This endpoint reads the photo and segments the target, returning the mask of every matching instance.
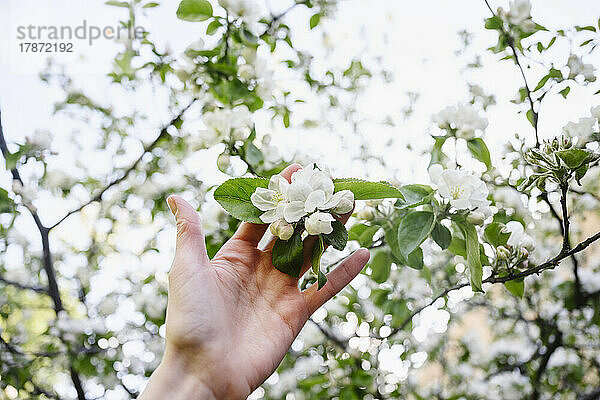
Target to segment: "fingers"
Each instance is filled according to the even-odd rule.
[[[262,238],[268,228],[268,224],[253,224],[255,223],[242,222],[237,230],[233,236],[232,239],[242,240],[247,242],[253,246],[256,247]],[[287,167],[280,173],[283,177],[289,181],[291,181],[291,175],[302,167],[298,164],[292,164]]]
[[[195,263],[201,263],[209,261],[206,248],[204,236],[202,232],[200,219],[199,215],[194,208],[181,197],[173,195],[167,198],[167,203],[171,211],[175,217],[177,228],[177,234],[175,260],[180,262],[184,265]]]
[[[357,276],[369,260],[370,254],[368,250],[363,248],[358,250],[341,263],[341,264],[327,275],[327,283],[319,290],[317,290],[317,284],[313,285],[303,292],[303,295],[311,315],[326,302],[339,292]]]

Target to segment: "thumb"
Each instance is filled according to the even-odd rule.
[[[167,203],[176,220],[177,232],[175,261],[184,263],[184,264],[209,262],[209,260],[206,249],[205,241],[201,226],[200,216],[192,206],[181,197],[173,195],[167,198]]]

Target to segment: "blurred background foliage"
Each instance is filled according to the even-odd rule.
[[[391,84],[397,78],[371,53],[331,67],[309,49],[296,47],[296,31],[286,23],[292,16],[311,32],[337,17],[337,0],[294,0],[275,11],[253,0],[183,0],[176,8],[180,23],[196,23],[200,31],[182,54],[157,44],[151,29],[139,38],[121,39],[105,84],[110,90],[110,98],[94,95],[75,82],[60,64],[49,63],[40,78],[64,93],[55,109],[57,117],[72,120],[69,147],[55,147],[52,130],[32,132],[24,142],[10,142],[11,132],[3,132],[0,143],[6,164],[0,194],[0,399],[135,399],[160,360],[164,342],[167,277],[174,241],[174,227],[165,200],[169,194],[180,193],[199,207],[211,257],[238,227],[211,197],[216,182],[204,176],[271,176],[292,162],[308,163],[317,157],[305,150],[303,132],[285,145],[256,122],[265,119],[281,127],[332,132],[322,140],[327,163],[347,151],[356,172],[388,171],[377,179],[387,179],[411,193],[405,204],[371,201],[360,204],[348,225],[352,249],[362,245],[373,251],[369,265],[347,289],[313,315],[277,371],[250,398],[277,399],[337,398],[342,399],[600,399],[600,265],[596,246],[599,204],[598,161],[587,161],[581,186],[572,179],[581,164],[561,170],[566,179],[520,186],[529,176],[543,172],[531,155],[532,149],[560,150],[543,141],[564,134],[581,150],[598,151],[600,109],[580,103],[580,119],[544,137],[539,131],[541,104],[551,97],[567,99],[573,87],[597,93],[596,67],[585,62],[598,49],[600,24],[593,14],[588,24],[551,29],[533,18],[528,0],[516,0],[503,9],[481,4],[489,14],[474,30],[489,30],[495,37],[488,50],[506,68],[520,74],[513,117],[529,121],[522,133],[504,132],[502,149],[486,145],[487,110],[496,106],[496,97],[474,82],[464,81],[469,93],[462,103],[439,110],[417,144],[400,139],[387,145],[415,153],[415,167],[425,172],[430,164],[469,170],[486,183],[495,216],[473,222],[479,235],[484,295],[471,292],[464,235],[458,227],[444,223],[406,260],[397,249],[398,226],[410,210],[435,208],[430,188],[405,185],[428,183],[400,180],[388,166],[391,156],[370,148],[356,104],[368,87]],[[146,0],[110,1],[105,4],[123,10],[122,26],[136,26],[136,17],[163,11],[160,4]],[[480,54],[470,51],[472,33],[458,32],[466,69],[482,69]],[[499,236],[511,221],[519,223],[525,235],[511,245]],[[418,106],[419,93],[410,91],[401,118],[410,119]],[[163,108],[129,106],[142,96],[157,98]],[[348,253],[329,249],[323,259],[331,267]],[[394,128],[394,119],[381,113],[377,126]],[[61,200],[64,213],[45,213]],[[313,47],[336,47],[325,38]],[[310,104],[309,115],[295,112]]]

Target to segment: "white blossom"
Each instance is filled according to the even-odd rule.
[[[354,198],[352,193],[347,190],[340,191],[334,194],[334,185],[328,170],[321,168],[314,163],[304,168],[293,173],[288,193],[289,204],[285,207],[284,214],[286,221],[290,222],[297,222],[303,217],[317,210],[329,210],[333,209],[350,211],[346,205],[351,195],[353,205]]]
[[[205,145],[209,147],[223,140],[234,139],[232,140],[241,141],[247,139],[250,134],[252,123],[250,112],[246,106],[242,105],[231,109],[227,108],[223,109],[217,109],[205,113],[203,117],[204,123],[208,129],[200,132],[200,136]]]
[[[487,119],[480,116],[477,110],[472,105],[459,105],[453,106],[448,106],[433,116],[433,121],[442,129],[455,129],[457,137],[467,139],[475,138],[475,130],[483,131],[487,127],[488,123]]]
[[[219,0],[220,5],[226,9],[233,17],[242,19],[251,32],[257,33],[257,27],[260,16],[260,9],[258,3],[253,0]]]
[[[590,112],[593,118],[600,119],[600,105],[598,106],[592,107],[590,110]]]
[[[277,147],[271,144],[271,138],[269,135],[265,135],[262,140],[261,150],[263,157],[263,164],[266,169],[270,169],[274,167],[279,163],[281,158],[279,151]]]
[[[305,221],[305,229],[309,235],[330,234],[333,230],[331,222],[336,221],[331,214],[323,212],[315,212],[308,217]]]
[[[516,221],[509,221],[504,228],[506,232],[510,233],[510,236],[507,242],[508,245],[516,248],[523,248],[532,251],[534,248],[534,244],[533,240],[530,236],[526,234],[523,226],[520,222]]]
[[[289,205],[287,201],[287,196],[290,185],[287,180],[280,175],[273,175],[270,180],[267,188],[257,188],[255,192],[251,195],[251,200],[254,206],[264,212],[260,217],[263,222],[267,223],[271,223],[283,218],[285,208]]]
[[[51,139],[51,135],[49,131],[43,130],[36,130],[33,135],[26,138],[27,143],[32,145],[43,149],[47,149],[51,147],[52,140]]]
[[[578,122],[570,122],[565,125],[562,130],[566,134],[572,137],[580,137],[584,138],[588,137],[593,133],[593,129],[596,122],[596,118],[580,118]]]
[[[571,54],[568,59],[567,64],[570,70],[569,78],[574,78],[579,75],[582,75],[586,81],[593,82],[597,79],[594,74],[594,68],[592,64],[583,63],[582,59],[576,55]]]
[[[529,0],[514,0],[509,3],[509,10],[507,14],[507,18],[509,22],[515,25],[521,25],[527,20],[531,18],[531,5]]]
[[[470,173],[464,170],[444,169],[440,164],[435,164],[430,167],[429,172],[432,182],[437,186],[439,194],[444,198],[450,200],[450,204],[457,209],[462,209],[475,210],[480,213],[486,218],[492,214],[490,207],[491,201],[487,200],[489,191],[485,183],[481,179]]]

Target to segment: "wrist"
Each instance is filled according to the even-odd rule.
[[[207,384],[207,380],[202,378],[199,373],[191,373],[185,362],[181,358],[173,356],[167,351],[158,367],[153,373],[139,400],[155,400],[168,398],[175,400],[217,400],[214,390]]]

